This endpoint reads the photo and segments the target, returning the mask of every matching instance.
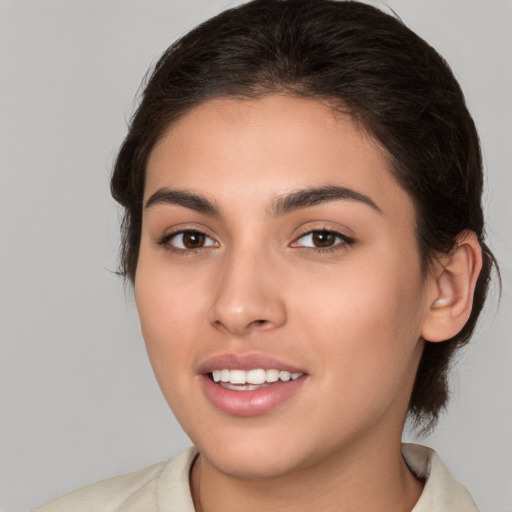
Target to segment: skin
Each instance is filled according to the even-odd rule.
[[[391,175],[386,152],[348,117],[337,114],[319,101],[275,95],[256,100],[216,99],[195,108],[167,131],[149,156],[144,205],[159,189],[185,190],[208,198],[219,210],[220,216],[164,201],[155,201],[144,209],[140,252],[135,282],[135,294],[145,343],[157,379],[170,408],[201,453],[192,470],[191,484],[196,510],[322,510],[369,511],[411,511],[423,486],[409,471],[400,454],[400,441],[414,379],[422,352],[424,328],[433,328],[432,311],[439,302],[440,287],[435,275],[422,275],[415,233],[415,210],[411,199]],[[308,373],[300,390],[280,406],[261,416],[243,418],[223,413],[211,404],[201,388],[197,367],[211,356],[224,353],[267,354]],[[376,207],[356,199],[335,199],[276,215],[275,200],[300,189],[341,186],[371,198]],[[206,233],[205,245],[194,250],[180,248],[183,236],[167,236],[185,228]],[[329,251],[319,249],[305,232],[333,230],[352,240],[334,237]]]

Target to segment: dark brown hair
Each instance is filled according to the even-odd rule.
[[[456,336],[442,343],[426,343],[410,401],[409,416],[426,431],[434,425],[448,398],[447,374],[453,353],[470,339],[484,303],[494,257],[486,245],[481,201],[483,182],[480,146],[474,123],[466,107],[463,94],[449,67],[438,53],[397,19],[360,2],[323,0],[257,0],[226,11],[200,25],[172,45],[159,60],[150,76],[126,137],[119,152],[111,180],[112,195],[125,209],[122,231],[121,273],[133,282],[136,271],[140,239],[146,162],[151,151],[166,129],[199,104],[215,97],[228,96],[256,98],[266,94],[281,93],[328,101],[335,109],[347,112],[387,149],[391,157],[394,176],[415,201],[418,244],[425,272],[436,254],[450,252],[456,244],[456,236],[468,228],[476,233],[483,251],[483,267],[478,279],[471,315],[465,326]]]

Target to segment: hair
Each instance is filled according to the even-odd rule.
[[[153,69],[116,160],[111,181],[112,196],[125,208],[122,229],[120,273],[134,283],[140,242],[146,164],[151,151],[167,129],[195,107],[213,98],[230,97],[254,99],[270,94],[285,94],[326,101],[336,110],[347,113],[384,147],[390,155],[392,174],[415,202],[418,248],[425,273],[438,254],[449,254],[457,245],[459,235],[466,229],[476,232],[483,254],[483,267],[478,278],[470,318],[458,335],[441,343],[425,343],[409,405],[409,415],[416,427],[426,432],[434,426],[448,399],[448,373],[453,354],[471,337],[484,303],[492,268],[497,263],[485,242],[484,220],[481,201],[483,185],[482,161],[478,136],[460,87],[449,67],[437,52],[396,18],[368,5],[351,1],[319,0],[255,0],[221,13],[198,26],[168,48]]]

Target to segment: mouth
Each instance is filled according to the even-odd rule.
[[[232,416],[245,417],[252,417],[267,414],[280,407],[284,407],[301,389],[308,376],[305,371],[291,365],[286,364],[268,356],[255,354],[249,355],[240,355],[228,354],[213,357],[198,367],[199,375],[203,391],[207,399],[218,411]]]
[[[267,369],[259,368],[247,371],[238,369],[216,369],[209,373],[210,378],[216,383],[223,388],[235,391],[253,391],[267,387],[277,382],[287,382],[296,380],[305,374],[301,372],[296,372],[292,373],[285,370],[280,370],[273,368]]]

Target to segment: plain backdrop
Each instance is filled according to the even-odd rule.
[[[224,0],[0,0],[0,206],[1,210],[0,255],[0,408],[0,511],[21,512],[72,489],[108,476],[137,469],[169,457],[189,443],[161,397],[148,363],[130,290],[115,276],[120,212],[109,195],[109,176],[116,149],[124,137],[141,79],[149,66],[173,40],[204,19],[235,3]],[[421,441],[436,448],[456,478],[467,486],[484,512],[508,512],[512,511],[512,304],[511,300],[512,270],[512,169],[512,4],[511,0],[388,0],[387,4],[413,29],[433,45],[447,59],[461,83],[480,132],[487,176],[485,197],[489,242],[502,266],[504,290],[500,306],[493,292],[475,339],[459,358],[452,376],[453,399],[435,434]]]

